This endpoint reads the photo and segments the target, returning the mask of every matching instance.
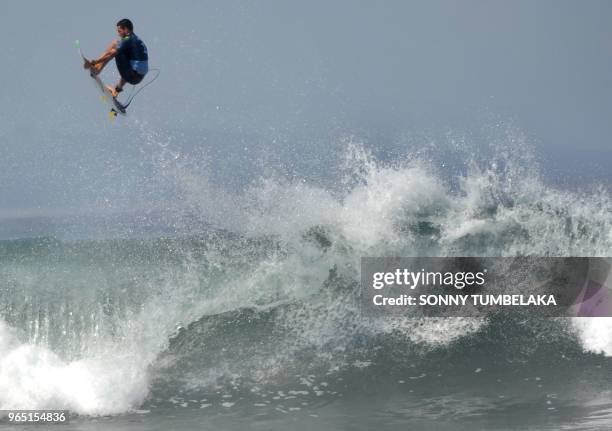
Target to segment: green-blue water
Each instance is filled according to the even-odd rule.
[[[437,319],[365,318],[359,311],[359,263],[361,256],[508,256],[524,254],[547,256],[609,256],[612,249],[612,205],[606,192],[575,193],[551,188],[520,169],[475,170],[451,183],[424,162],[415,161],[389,166],[367,159],[359,161],[343,191],[332,191],[302,182],[263,180],[236,197],[206,192],[201,209],[208,227],[182,231],[188,234],[138,239],[78,239],[30,238],[0,241],[0,409],[69,409],[75,416],[66,429],[437,429],[451,430],[486,429],[607,429],[612,422],[612,325],[608,319],[547,319],[502,317]]]

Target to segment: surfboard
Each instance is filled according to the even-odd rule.
[[[116,117],[117,114],[126,115],[127,113],[126,107],[114,97],[112,95],[110,91],[104,84],[98,75],[97,75],[90,69],[85,69],[88,75],[93,81],[95,85],[99,90],[102,94],[102,99],[111,106],[110,110],[109,115]],[[78,52],[82,59],[84,63],[89,61],[84,55],[81,50],[79,41],[77,39],[76,44]]]

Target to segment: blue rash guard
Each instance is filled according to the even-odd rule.
[[[121,39],[117,47],[117,52],[115,59],[117,68],[122,78],[127,82],[133,85],[137,84],[141,81],[148,71],[148,52],[145,44],[133,33]]]

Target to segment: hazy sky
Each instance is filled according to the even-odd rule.
[[[77,207],[146,193],[155,187],[160,151],[177,149],[185,154],[205,152],[212,162],[211,171],[228,182],[268,158],[281,165],[297,165],[304,171],[321,169],[327,147],[352,134],[374,147],[397,146],[403,137],[469,130],[499,121],[517,128],[529,138],[536,149],[552,158],[553,169],[571,171],[571,161],[579,159],[596,170],[601,182],[610,182],[612,119],[612,1],[418,1],[269,1],[190,1],[168,2],[131,0],[124,3],[3,1],[0,28],[4,55],[0,71],[4,87],[0,95],[0,208]],[[105,108],[81,67],[73,42],[78,38],[87,56],[97,55],[115,36],[115,22],[124,16],[133,19],[136,33],[148,44],[151,67],[161,68],[160,78],[134,102],[129,118],[108,121]],[[103,77],[111,82],[117,77],[112,63]]]

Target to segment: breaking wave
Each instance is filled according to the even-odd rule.
[[[372,375],[401,374],[400,381],[464,369],[516,367],[562,354],[573,365],[602,354],[612,356],[612,318],[507,320],[496,318],[378,319],[362,317],[359,311],[359,264],[361,256],[608,256],[612,248],[612,200],[605,189],[571,192],[552,187],[539,178],[536,164],[520,150],[518,157],[496,149],[486,161],[466,157],[463,170],[453,171],[419,151],[400,160],[378,161],[364,146],[348,141],[340,175],[333,187],[317,186],[298,178],[262,177],[238,194],[212,186],[206,177],[178,164],[167,170],[180,189],[189,234],[163,238],[90,240],[30,239],[0,241],[0,408],[64,408],[87,415],[122,413],[149,405],[229,403],[238,397],[255,397],[263,403],[275,396],[304,399],[336,396],[361,388],[355,381],[370,381]],[[338,382],[354,381],[349,387]]]

